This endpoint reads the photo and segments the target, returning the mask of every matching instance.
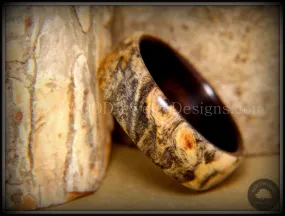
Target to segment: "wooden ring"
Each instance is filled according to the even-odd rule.
[[[243,158],[242,154],[243,148],[241,135],[234,121],[229,112],[225,112],[225,107],[211,86],[184,57],[163,41],[153,36],[141,33],[137,33],[122,41],[104,60],[100,66],[99,73],[99,82],[106,102],[112,104],[112,114],[127,134],[140,150],[144,152],[157,165],[162,168],[165,173],[173,177],[189,188],[200,191],[208,189],[218,184],[233,172],[239,165]],[[177,104],[188,108],[189,112],[178,110]],[[206,107],[215,107],[224,110],[218,113],[216,108],[210,111]],[[204,115],[207,109],[211,115]],[[195,113],[194,107],[198,108]]]

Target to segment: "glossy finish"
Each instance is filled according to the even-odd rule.
[[[205,112],[208,106],[223,108],[223,104],[212,88],[180,54],[160,40],[155,37],[138,33],[131,36],[121,43],[114,51],[109,54],[101,64],[99,72],[100,86],[103,91],[104,99],[112,104],[113,108],[112,112],[117,121],[135,144],[157,165],[163,169],[165,173],[172,176],[187,187],[196,190],[206,190],[219,183],[235,170],[242,160],[242,147],[240,134],[231,116],[227,113],[217,114],[216,110],[207,110],[207,116]],[[188,107],[187,112],[184,107]]]

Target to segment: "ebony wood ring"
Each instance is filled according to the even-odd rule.
[[[208,189],[219,183],[232,173],[241,163],[243,148],[241,135],[231,115],[210,85],[185,58],[174,49],[158,38],[153,36],[141,33],[137,33],[122,41],[104,60],[100,66],[99,73],[99,82],[106,102],[112,103],[112,114],[126,133],[137,146],[142,151],[157,165],[162,168],[165,173],[173,177],[189,188],[200,191]]]

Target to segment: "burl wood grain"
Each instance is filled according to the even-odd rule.
[[[195,190],[206,190],[219,183],[236,169],[242,160],[241,148],[234,154],[228,153],[216,147],[208,141],[201,135],[176,111],[151,77],[142,59],[140,52],[139,42],[142,37],[142,33],[137,33],[126,39],[106,57],[100,67],[99,74],[100,86],[103,91],[105,100],[113,105],[112,113],[124,130],[141,151],[146,155],[167,174],[173,177],[179,181],[185,186]]]

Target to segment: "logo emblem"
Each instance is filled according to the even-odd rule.
[[[251,184],[248,191],[248,199],[250,203],[255,209],[263,211],[268,211],[275,207],[276,205],[279,201],[280,197],[280,193],[279,188],[274,182],[268,179],[259,179]]]

